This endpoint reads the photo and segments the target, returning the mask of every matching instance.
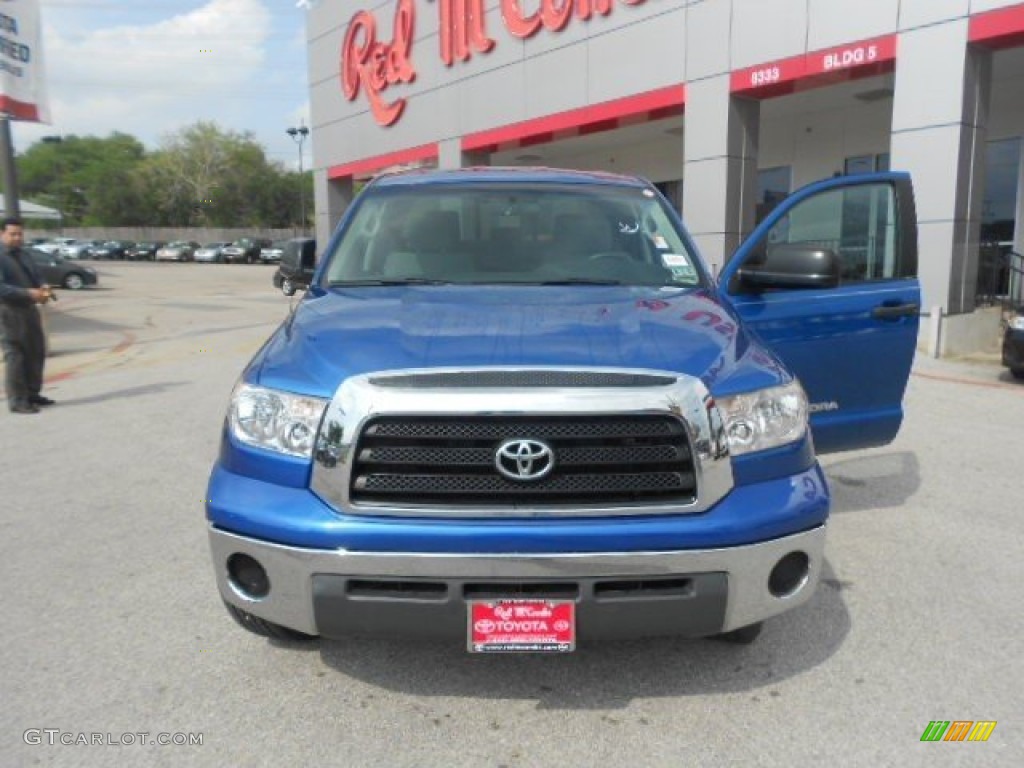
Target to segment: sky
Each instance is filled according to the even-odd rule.
[[[76,134],[105,137],[116,130],[133,135],[151,149],[158,147],[163,136],[198,120],[214,121],[223,129],[252,133],[271,159],[293,169],[298,165],[298,147],[285,129],[309,121],[306,45],[305,2],[294,0],[40,0],[51,125],[13,122],[15,149],[20,153],[43,136]],[[304,168],[310,169],[310,141],[303,146]]]

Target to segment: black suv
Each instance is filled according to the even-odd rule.
[[[249,264],[256,263],[259,259],[261,249],[271,245],[271,241],[263,238],[240,238],[221,250],[223,260],[227,263],[245,263]]]
[[[275,272],[272,279],[274,287],[279,289],[287,296],[292,296],[299,289],[303,290],[308,287],[316,266],[316,240],[311,238],[294,238],[284,242],[284,246],[279,268]]]

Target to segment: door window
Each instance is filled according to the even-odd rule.
[[[842,282],[847,283],[910,276],[914,265],[900,265],[895,190],[887,183],[858,185],[825,191],[807,199],[794,207],[770,229],[762,247],[770,250],[782,244],[801,244],[830,249],[840,256]]]

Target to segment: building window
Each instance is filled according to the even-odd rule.
[[[781,166],[771,168],[761,169],[758,173],[758,187],[756,203],[756,224],[761,223],[781,201],[789,196],[791,189],[791,166]]]
[[[981,233],[981,241],[1012,243],[1015,235],[1016,217],[1020,172],[1021,144],[1020,137],[990,142],[986,145],[986,164],[985,191],[983,199]]]
[[[844,160],[844,175],[852,175],[876,172],[884,172],[890,170],[890,155],[887,151],[886,153],[870,154],[849,157]]]

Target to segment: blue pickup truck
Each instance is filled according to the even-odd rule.
[[[370,183],[347,210],[318,265],[307,294],[246,367],[232,393],[205,507],[217,585],[229,612],[245,629],[276,638],[339,637],[353,634],[444,637],[473,652],[562,652],[601,638],[671,635],[753,641],[765,620],[800,605],[812,596],[822,571],[830,496],[816,454],[888,444],[898,432],[918,328],[917,232],[911,181],[900,172],[835,178],[805,187],[777,206],[713,277],[669,202],[646,180],[618,175],[547,169],[481,168],[389,174]]]

